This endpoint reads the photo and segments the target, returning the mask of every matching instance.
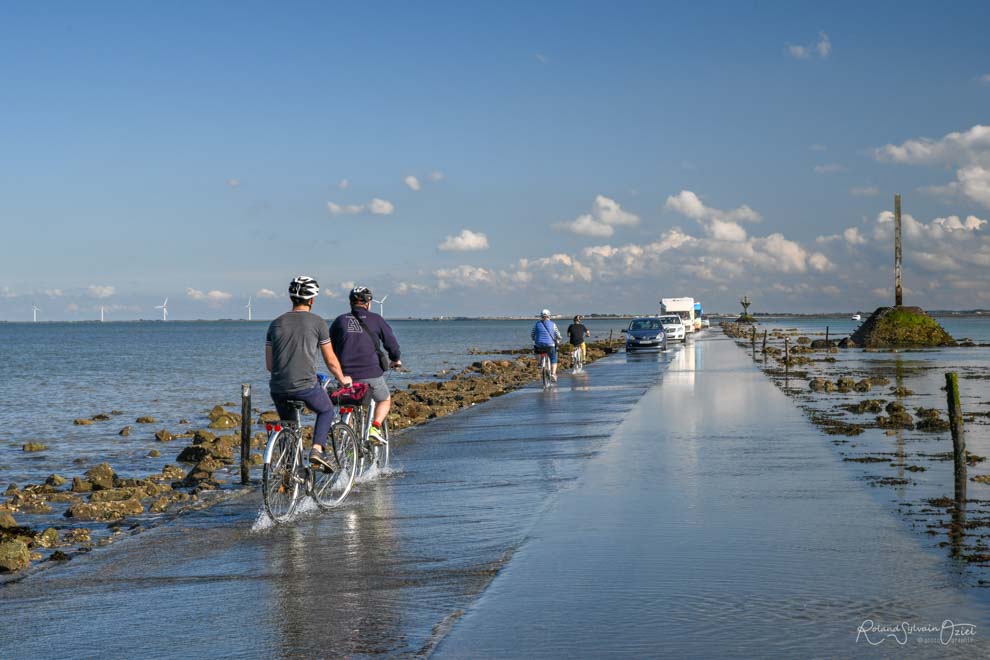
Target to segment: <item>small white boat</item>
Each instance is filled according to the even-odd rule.
[[[862,318],[860,313],[856,313],[852,315],[851,320],[856,321],[861,321],[861,317]]]

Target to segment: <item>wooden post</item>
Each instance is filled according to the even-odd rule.
[[[756,355],[755,344],[756,346],[756,329],[754,325],[751,329],[751,348],[753,353],[754,359]]]
[[[609,332],[608,345],[610,349],[612,345],[612,341],[613,331],[611,328]]]
[[[966,454],[965,439],[957,372],[947,372],[945,375],[948,413],[953,444],[954,471],[955,477],[955,493],[957,502],[966,500]]]
[[[826,348],[828,348],[829,336],[829,326],[826,326],[825,340],[826,344]]]
[[[901,198],[900,194],[895,194],[895,299],[895,306],[902,306],[902,242],[901,219]]]
[[[789,337],[785,336],[784,341],[785,353],[785,357],[784,361],[785,365],[785,371],[789,370]]]
[[[766,353],[768,332],[765,328],[764,332],[762,344],[762,351],[765,355]]]
[[[251,384],[242,384],[242,405],[241,414],[242,418],[241,431],[241,461],[240,465],[241,481],[242,485],[246,485],[250,483],[250,453],[251,431],[251,417],[252,413],[251,402]]]

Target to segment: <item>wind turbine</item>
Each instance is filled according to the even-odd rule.
[[[101,313],[101,317],[100,319],[101,323],[104,322],[104,307],[102,304],[100,308]]]
[[[37,312],[41,310],[36,305],[32,305],[33,315],[33,322],[37,323]]]
[[[157,309],[161,309],[163,315],[162,320],[167,322],[167,302],[168,298],[166,297],[162,305],[156,306],[153,308]]]
[[[249,300],[246,306],[246,308],[248,312],[248,321],[252,321],[252,308],[251,303],[252,299],[253,298],[249,297]]]
[[[378,303],[380,306],[380,310],[379,314],[380,316],[384,316],[383,312],[384,304],[385,301],[388,297],[388,295],[384,295],[381,300],[374,300],[371,302]]]

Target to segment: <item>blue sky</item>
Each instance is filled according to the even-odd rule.
[[[990,47],[984,35],[990,12],[988,3],[694,3],[416,3],[21,3],[0,7],[0,218],[7,248],[0,271],[0,320],[30,320],[32,304],[46,320],[98,318],[100,305],[115,319],[151,318],[166,295],[171,318],[238,318],[251,295],[255,318],[271,318],[284,309],[287,280],[300,272],[319,278],[325,292],[316,309],[329,316],[341,308],[348,282],[365,283],[389,298],[389,316],[530,314],[546,306],[562,313],[653,310],[660,295],[694,295],[710,310],[733,310],[744,293],[762,310],[865,310],[889,302],[892,194],[902,193],[907,220],[906,300],[932,308],[990,307],[990,128]]]

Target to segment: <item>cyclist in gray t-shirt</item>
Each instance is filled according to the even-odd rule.
[[[290,282],[289,293],[293,305],[291,311],[278,317],[270,324],[266,339],[266,368],[271,372],[270,393],[281,419],[293,419],[294,413],[287,400],[301,400],[317,414],[314,430],[314,440],[310,455],[310,462],[333,469],[323,451],[323,442],[329,432],[333,418],[333,408],[326,391],[319,382],[316,371],[317,357],[320,353],[326,366],[342,385],[349,385],[352,379],[344,374],[331,345],[327,323],[318,315],[311,313],[313,302],[319,291],[319,285],[315,279],[305,276],[299,276]]]

